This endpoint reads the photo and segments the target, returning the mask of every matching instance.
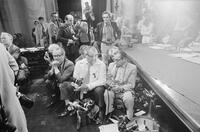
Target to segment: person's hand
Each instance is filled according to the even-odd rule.
[[[53,67],[49,70],[48,75],[52,76],[54,74],[54,70]]]
[[[20,66],[21,69],[25,69],[26,67],[26,66],[23,62]]]
[[[59,63],[59,62],[55,60],[51,63],[52,67],[58,67]]]
[[[49,62],[50,62],[50,58],[48,53],[46,52],[45,51],[44,60],[45,60]]]
[[[120,44],[120,40],[119,39],[115,40],[115,42],[111,45],[116,46],[119,44]]]
[[[68,39],[68,44],[70,44],[74,42],[72,39]]]
[[[78,91],[88,91],[89,90],[87,85],[86,84],[82,84],[78,89]]]

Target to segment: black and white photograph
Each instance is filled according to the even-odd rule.
[[[0,132],[200,132],[200,7],[200,0],[0,0]]]

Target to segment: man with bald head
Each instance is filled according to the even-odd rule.
[[[74,62],[75,60],[78,56],[78,48],[76,44],[76,42],[77,38],[75,37],[74,24],[73,26],[74,22],[74,17],[71,15],[66,15],[65,17],[65,21],[64,25],[60,27],[58,33],[57,37],[57,41],[62,43],[62,45],[66,53],[66,57],[69,59]]]

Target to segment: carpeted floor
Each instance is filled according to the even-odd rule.
[[[37,79],[33,80],[31,85],[29,88],[28,92],[28,96],[34,100],[35,102],[34,106],[30,109],[24,108],[25,113],[26,115],[28,127],[29,132],[77,132],[76,127],[76,122],[74,117],[67,116],[67,117],[62,118],[58,118],[57,115],[58,114],[60,113],[62,109],[63,103],[61,102],[49,108],[46,108],[47,102],[48,102],[48,98],[46,93],[46,89],[44,83],[42,79]],[[80,132],[97,132],[99,131],[98,126],[94,125],[88,125],[90,126],[81,127]]]

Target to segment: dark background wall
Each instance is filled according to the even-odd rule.
[[[81,0],[57,0],[58,5],[58,9],[60,17],[64,20],[65,15],[69,14],[72,11],[80,11],[82,10],[81,5]],[[94,11],[96,21],[95,19],[95,25],[102,20],[101,16],[102,12],[106,10],[106,0],[92,0],[93,11]]]

